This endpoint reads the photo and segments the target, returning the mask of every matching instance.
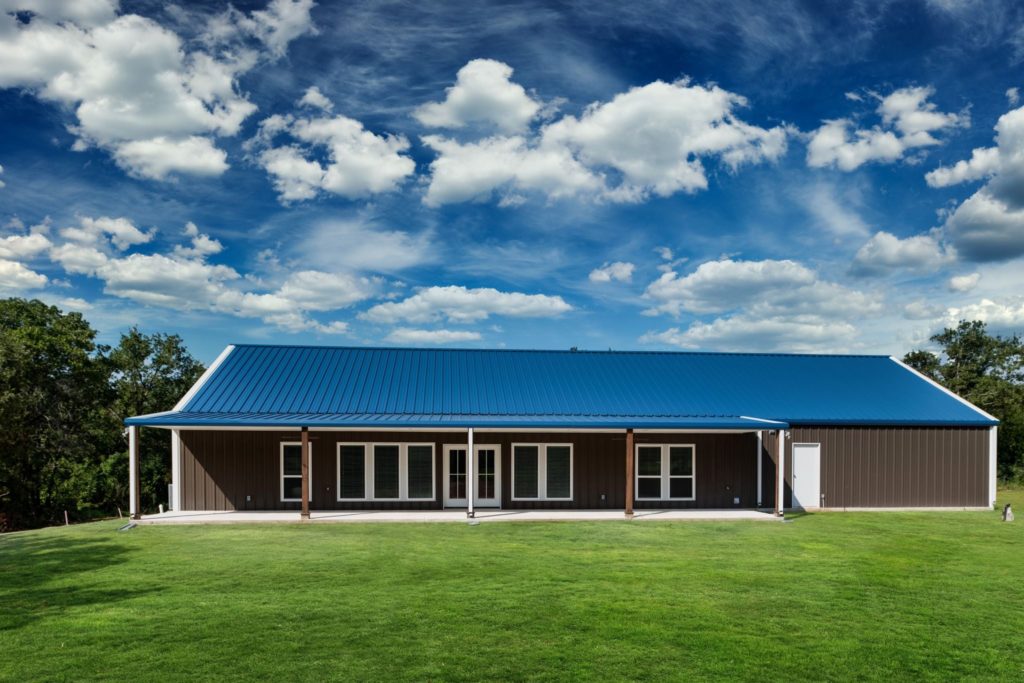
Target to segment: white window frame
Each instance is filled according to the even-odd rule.
[[[299,498],[286,498],[284,493],[285,491],[285,479],[299,479],[301,484],[301,471],[299,475],[285,475],[284,464],[284,454],[286,446],[299,446],[301,456],[301,441],[281,441],[279,448],[279,493],[281,502],[301,502],[301,493]],[[313,444],[311,440],[308,444],[309,453],[308,460],[309,492],[309,500],[312,501],[313,495]]]
[[[574,449],[572,443],[547,443],[519,442],[511,444],[511,469],[510,476],[512,481],[511,500],[516,501],[574,501]],[[568,447],[570,459],[569,479],[570,489],[568,497],[548,497],[547,492],[547,451],[548,447]],[[516,480],[515,457],[517,447],[536,447],[538,460],[538,476],[537,489],[538,495],[534,497],[520,497],[516,495]]]
[[[689,443],[670,443],[666,444],[650,443],[639,443],[635,445],[634,460],[634,491],[636,491],[636,500],[643,501],[656,501],[660,500],[675,501],[695,501],[697,489],[696,480],[696,465],[697,453],[695,444]],[[641,478],[655,478],[655,475],[639,475],[639,452],[641,448],[661,448],[661,466],[660,473],[661,495],[657,497],[643,497],[639,495],[639,482]],[[692,475],[670,475],[670,448],[691,448]],[[671,479],[692,479],[692,495],[688,497],[670,497]]]
[[[336,442],[336,498],[338,502],[381,501],[402,502],[433,502],[437,500],[437,471],[436,444],[432,442]],[[386,498],[376,497],[374,487],[375,447],[397,446],[399,450],[399,496]],[[341,450],[345,446],[361,446],[364,450],[364,498],[341,498],[341,468],[340,464]],[[408,493],[408,448],[411,446],[429,447],[431,454],[431,496],[427,498],[409,498]]]

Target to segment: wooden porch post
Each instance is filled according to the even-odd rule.
[[[139,495],[138,439],[137,431],[138,427],[134,425],[128,426],[129,454],[129,515],[131,519],[136,520],[141,518]]]
[[[763,499],[763,483],[762,479],[763,465],[763,431],[760,430],[756,432],[756,461],[757,465],[756,470],[757,474],[756,497],[756,504],[759,509],[762,505]]]
[[[625,501],[625,516],[630,519],[634,513],[633,507],[634,497],[634,434],[633,429],[627,429],[626,434],[626,478]]]
[[[777,449],[775,511],[776,516],[784,516],[784,511],[785,469],[786,431],[780,428],[778,432]]]
[[[309,509],[309,436],[308,427],[303,426],[301,430],[301,519],[308,520],[310,516]]]

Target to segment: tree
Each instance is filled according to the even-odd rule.
[[[98,466],[101,442],[109,436],[113,422],[109,407],[111,395],[105,349],[95,343],[95,332],[79,313],[66,314],[39,301],[0,300],[0,513],[11,527],[35,526],[58,520],[61,509],[77,510],[77,501],[92,494],[88,479],[81,476]]]
[[[162,334],[145,335],[134,327],[122,336],[118,345],[109,355],[111,370],[111,385],[116,397],[112,407],[119,421],[129,416],[170,410],[198,379],[205,369],[188,351],[179,336]],[[158,503],[166,501],[166,486],[170,480],[170,439],[164,430],[142,429],[139,440],[141,507],[154,510]],[[116,461],[107,464],[107,468],[114,476],[111,483],[127,482],[127,450],[120,450],[112,456]]]
[[[956,328],[947,328],[930,339],[942,349],[939,355],[925,350],[915,350],[904,356],[904,362],[1000,419],[998,463],[1001,477],[1005,479],[1024,479],[1024,344],[1018,335],[1007,338],[990,335],[983,321],[961,321]]]

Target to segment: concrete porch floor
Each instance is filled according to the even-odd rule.
[[[219,524],[242,523],[301,523],[300,513],[293,511],[169,511],[162,514],[144,515],[139,524]],[[312,511],[310,517],[310,523],[451,522],[468,522],[465,510],[435,510],[431,511]],[[505,510],[485,509],[477,510],[475,520],[482,523],[503,522],[601,521],[622,521],[625,514],[620,510]],[[769,511],[747,510],[636,510],[633,521],[730,521],[735,520],[774,521],[781,520]]]

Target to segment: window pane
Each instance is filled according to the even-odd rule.
[[[408,450],[408,498],[424,498],[428,499],[433,497],[433,450],[431,446],[417,445],[409,445]]]
[[[661,473],[661,446],[654,447],[640,447],[638,450],[638,459],[637,466],[639,475],[650,475],[659,476]]]
[[[638,489],[637,494],[639,498],[661,498],[661,477],[648,477],[638,479]]]
[[[670,497],[675,498],[689,498],[693,497],[693,479],[689,477],[684,478],[674,478],[670,479]]]
[[[548,498],[569,498],[571,490],[570,470],[571,450],[569,446],[548,446],[547,451],[547,462],[546,466],[547,484],[547,490],[546,494]]]
[[[490,449],[483,449],[478,451],[477,485],[476,496],[481,499],[491,499],[495,498],[496,456],[495,451]]]
[[[297,475],[301,476],[301,446],[297,445],[286,445],[283,447],[284,459],[284,464],[283,475]]]
[[[534,446],[516,446],[514,454],[514,493],[517,498],[538,498],[538,448]]]
[[[341,447],[340,470],[341,474],[340,487],[340,498],[365,498],[365,454],[364,447],[360,445],[347,445]]]
[[[399,446],[374,446],[374,498],[399,498]]]
[[[453,499],[462,499],[466,498],[466,449],[449,450],[449,497]]]
[[[692,447],[670,447],[670,475],[684,475],[688,476],[693,474],[693,451]]]
[[[283,480],[284,487],[283,487],[285,499],[301,499],[301,477],[285,477]]]

